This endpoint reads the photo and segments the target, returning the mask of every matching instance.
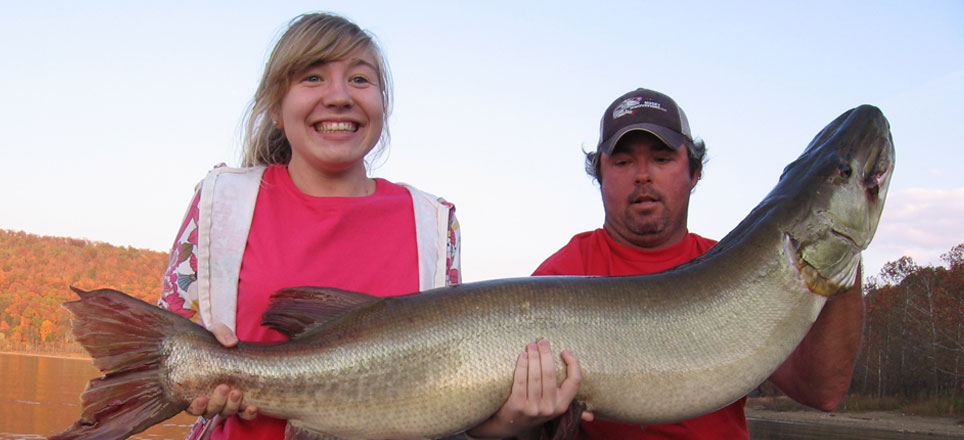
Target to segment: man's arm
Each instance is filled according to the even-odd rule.
[[[771,382],[787,395],[798,402],[825,411],[831,411],[837,407],[849,388],[861,336],[864,310],[861,286],[861,273],[858,269],[856,284],[850,290],[829,298],[811,329],[791,355],[776,371],[770,378]]]

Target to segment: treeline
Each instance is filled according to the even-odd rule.
[[[68,286],[75,286],[82,289],[113,288],[152,303],[159,297],[162,276],[168,262],[168,254],[160,252],[115,246],[106,243],[70,238],[40,236],[18,231],[0,230],[0,350],[33,351],[82,351],[71,339],[69,332],[69,315],[61,306],[62,302],[77,299]]]
[[[947,267],[920,267],[908,256],[884,265],[878,277],[871,277],[865,287],[866,318],[864,327],[862,344],[850,393],[879,398],[893,396],[916,399],[964,396],[964,244],[959,244],[941,257]]]

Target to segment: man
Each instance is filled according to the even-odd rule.
[[[715,242],[688,231],[687,220],[690,194],[700,179],[706,151],[703,141],[693,139],[686,116],[673,99],[659,92],[639,88],[618,98],[608,107],[602,118],[600,139],[596,151],[587,154],[586,169],[600,184],[605,213],[603,228],[575,235],[568,244],[551,256],[535,271],[534,275],[587,275],[610,276],[637,275],[659,272],[688,261],[707,251]],[[788,359],[769,379],[780,389],[798,402],[827,411],[836,408],[849,386],[862,326],[863,306],[859,283],[853,289],[829,300],[808,334]],[[582,424],[580,438],[603,439],[748,439],[743,398],[724,408],[703,416],[673,424],[642,426],[596,419]]]

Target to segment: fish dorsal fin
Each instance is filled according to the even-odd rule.
[[[331,288],[315,287],[306,286],[279,290],[271,295],[269,307],[262,317],[262,324],[283,333],[292,340],[310,329],[335,320],[353,311],[382,300],[381,298],[362,293]]]

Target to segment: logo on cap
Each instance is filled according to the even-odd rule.
[[[629,115],[634,113],[636,109],[645,107],[665,112],[667,111],[659,102],[651,101],[647,101],[643,102],[643,97],[634,97],[623,100],[614,110],[612,117],[613,119],[617,119],[623,116]]]

